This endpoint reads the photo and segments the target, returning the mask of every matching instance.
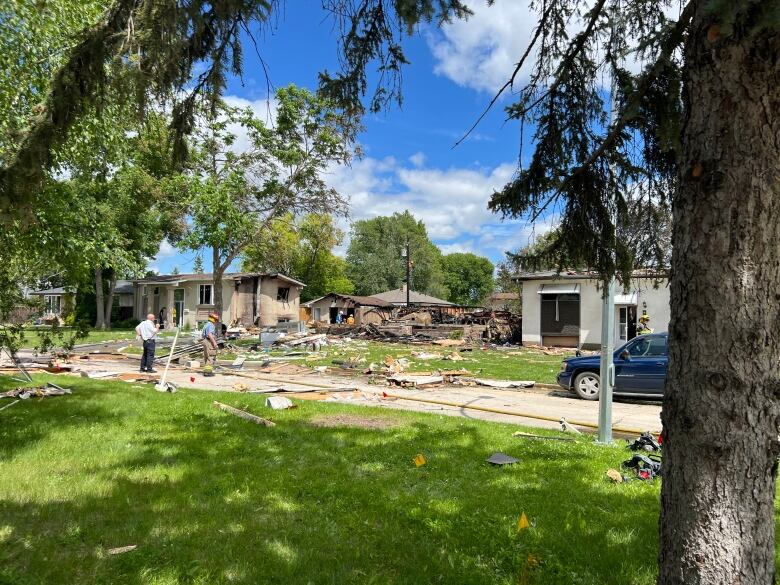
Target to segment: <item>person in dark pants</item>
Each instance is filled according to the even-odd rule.
[[[136,333],[143,341],[143,354],[141,359],[140,372],[156,373],[153,366],[156,342],[156,337],[159,331],[159,325],[155,324],[155,318],[154,314],[148,314],[146,320],[139,324],[136,328]]]

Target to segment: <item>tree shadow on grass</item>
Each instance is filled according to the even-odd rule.
[[[87,427],[105,422],[109,415],[108,411],[99,403],[99,391],[94,382],[90,384],[81,383],[79,389],[70,395],[43,397],[30,397],[0,412],[0,462],[10,459],[23,451],[32,449],[53,432],[64,432],[71,428],[82,426]],[[32,382],[20,382],[9,377],[0,375],[0,393],[11,389],[43,386],[49,381],[65,388],[69,387],[69,379],[61,377],[35,375]],[[0,407],[7,406],[17,399],[3,398],[0,402]]]
[[[258,427],[209,408],[208,401],[181,393],[164,401],[131,435],[132,448],[109,464],[96,464],[84,473],[110,486],[97,492],[81,491],[58,501],[0,499],[0,583],[139,583],[517,583],[533,554],[542,564],[529,572],[530,583],[653,583],[655,578],[658,490],[646,485],[611,486],[602,476],[611,458],[623,459],[622,451],[599,450],[586,443],[522,442],[510,436],[511,427],[434,416],[308,403],[302,403],[297,411],[273,412],[276,428]],[[382,430],[313,426],[307,419],[330,412],[379,415],[401,420],[403,426]],[[520,464],[499,469],[483,461],[494,450],[520,457]],[[264,416],[259,397],[241,397],[242,403]],[[107,548],[136,544],[136,550],[112,557]],[[524,511],[533,527],[517,532],[517,520]],[[411,459],[420,452],[427,457],[427,464],[417,469]]]

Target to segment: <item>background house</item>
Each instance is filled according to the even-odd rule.
[[[407,303],[406,285],[405,284],[400,288],[371,295],[373,298],[388,302],[396,306],[405,306]],[[409,303],[414,304],[433,306],[435,305],[446,306],[454,306],[454,304],[445,300],[414,291],[409,291]]]
[[[317,322],[335,324],[337,315],[340,311],[345,321],[348,316],[354,316],[356,326],[369,323],[380,324],[391,316],[394,304],[371,296],[360,296],[332,293],[304,304],[310,311],[310,319]]]
[[[598,349],[601,343],[602,291],[601,284],[592,273],[574,271],[558,274],[550,272],[520,273],[513,278],[522,285],[522,343],[527,344],[566,347],[582,347],[586,349]],[[644,310],[650,317],[649,325],[656,332],[667,331],[670,317],[668,280],[666,276],[643,270],[638,270],[633,273],[629,289],[625,293],[621,283],[616,283],[615,310],[615,346],[636,336],[637,322]]]
[[[281,322],[298,320],[300,301],[300,293],[305,284],[282,274],[238,273],[227,273],[223,276],[222,287],[223,306],[222,321],[227,324],[274,326]],[[149,313],[153,313],[166,322],[167,326],[198,327],[206,321],[209,313],[214,311],[214,286],[212,273],[165,275],[134,281],[134,313],[137,319],[143,319]]]
[[[495,292],[484,300],[485,308],[495,311],[506,311],[514,313],[520,313],[520,296],[519,292]]]
[[[44,305],[44,312],[42,316],[43,319],[62,316],[65,311],[73,309],[75,295],[75,291],[68,287],[56,287],[48,289],[29,293],[29,296],[34,297],[41,298]]]

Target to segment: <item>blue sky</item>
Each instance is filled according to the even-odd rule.
[[[468,251],[487,256],[495,262],[502,259],[504,252],[527,244],[532,237],[549,229],[549,222],[532,226],[523,221],[502,221],[485,208],[493,190],[502,188],[516,170],[520,140],[518,124],[504,121],[503,104],[498,104],[466,142],[453,149],[454,143],[471,126],[497,89],[504,83],[529,39],[534,20],[525,0],[499,0],[489,9],[483,0],[471,1],[475,14],[467,23],[457,22],[442,29],[423,27],[404,44],[410,63],[403,72],[403,105],[364,119],[366,129],[359,138],[365,156],[347,168],[333,169],[327,180],[351,201],[350,218],[341,225],[348,233],[350,221],[384,215],[408,209],[426,224],[432,240],[445,252]],[[273,30],[256,35],[258,49],[269,69],[271,81],[276,88],[291,83],[316,89],[318,71],[337,68],[337,43],[333,24],[319,7],[319,2],[287,2]],[[267,84],[254,44],[247,38],[244,43],[244,79],[231,79],[226,94],[228,101],[256,109],[259,115],[266,116]],[[182,273],[191,270],[194,252],[180,253],[165,241],[149,268],[167,273],[176,265]]]

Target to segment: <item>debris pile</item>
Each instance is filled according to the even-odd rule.
[[[44,386],[34,387],[22,387],[0,393],[0,398],[14,398],[23,400],[33,397],[41,398],[55,396],[68,395],[73,393],[71,389],[61,387],[53,383],[48,383]]]

